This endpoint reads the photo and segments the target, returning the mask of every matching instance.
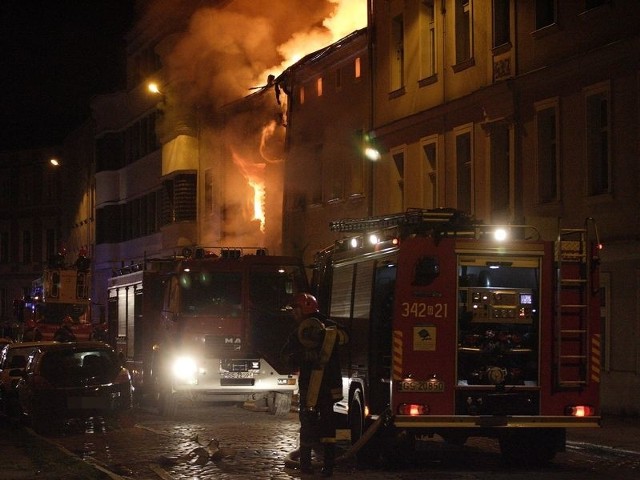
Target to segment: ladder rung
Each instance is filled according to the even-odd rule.
[[[585,233],[587,232],[586,229],[582,228],[574,228],[576,229],[569,228],[565,228],[567,229],[562,229],[560,233],[563,234]]]
[[[569,285],[578,284],[586,284],[588,280],[584,279],[572,279],[564,278],[559,281],[563,284]]]
[[[560,333],[586,333],[586,330],[584,329],[570,329],[572,330],[566,329],[568,330],[561,330]]]
[[[585,308],[588,306],[585,304],[564,304],[560,305],[560,308]]]
[[[588,382],[580,380],[572,381],[566,381],[560,380],[559,383],[561,386],[574,385],[584,385]]]
[[[586,359],[586,356],[584,355],[560,355],[560,359]]]

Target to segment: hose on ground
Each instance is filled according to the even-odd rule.
[[[380,415],[376,420],[352,446],[342,455],[336,458],[336,463],[339,463],[353,457],[375,434],[380,427],[386,420],[386,415]],[[300,464],[299,463],[300,451],[299,448],[289,453],[285,458],[285,467],[290,468],[299,468]],[[318,462],[313,462],[313,467],[319,467],[323,465]]]

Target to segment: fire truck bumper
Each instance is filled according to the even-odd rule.
[[[559,416],[541,416],[537,417],[527,416],[419,416],[397,415],[392,419],[392,423],[396,428],[417,429],[456,428],[580,428],[596,428],[600,427],[601,416],[581,417]]]

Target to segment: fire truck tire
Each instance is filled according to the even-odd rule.
[[[291,412],[292,398],[292,392],[270,392],[267,396],[267,405],[269,413],[278,416],[284,416]]]
[[[352,446],[358,444],[359,448],[356,452],[357,463],[363,466],[370,465],[378,460],[380,455],[377,439],[372,436],[366,435],[367,429],[364,413],[364,403],[361,390],[358,389],[354,391],[349,407],[349,423],[351,435],[351,442]],[[360,440],[367,436],[367,440],[365,444]]]
[[[516,431],[506,431],[501,434],[499,438],[499,442],[502,458],[505,463],[509,465],[517,465],[538,466],[545,465],[552,461],[558,449],[558,439],[557,432],[552,429],[519,429]]]
[[[177,396],[172,392],[171,387],[165,387],[160,391],[158,401],[158,406],[160,415],[167,418],[174,418],[177,412],[178,406]]]

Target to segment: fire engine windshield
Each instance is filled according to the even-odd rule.
[[[239,316],[241,312],[241,300],[242,274],[238,272],[202,272],[183,272],[179,279],[181,294],[181,312],[190,314],[207,315],[222,315]]]
[[[306,289],[306,284],[304,274],[299,267],[288,265],[284,266],[274,265],[257,265],[252,268],[250,276],[250,298],[252,307],[261,311],[274,312],[283,311],[284,308],[289,305],[294,294],[298,292]]]

